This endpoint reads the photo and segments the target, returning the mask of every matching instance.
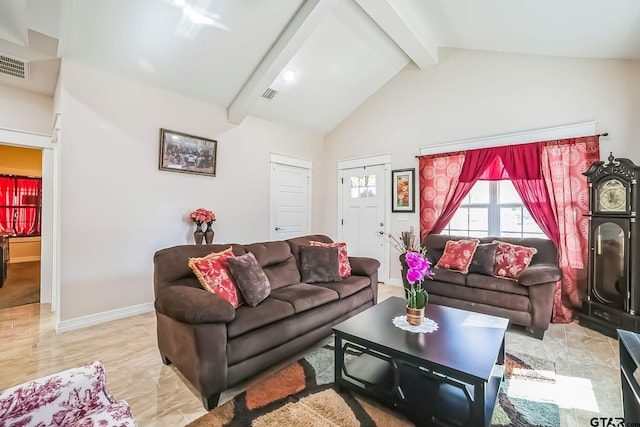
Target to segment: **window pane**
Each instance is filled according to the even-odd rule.
[[[484,231],[488,232],[489,228],[488,219],[488,208],[469,208],[469,229],[474,231]]]
[[[450,222],[449,226],[452,230],[452,234],[454,229],[457,230],[468,230],[468,208],[460,207],[456,212]]]
[[[367,185],[375,187],[376,185],[376,175],[369,175],[367,178]]]
[[[476,203],[487,204],[490,202],[490,198],[489,191],[490,181],[477,181],[472,188],[469,193],[468,198],[465,199],[465,203]]]
[[[536,223],[528,211],[529,210],[523,209],[523,231],[526,232],[538,233],[542,233],[542,231]]]
[[[351,191],[351,198],[353,199],[357,199],[359,196],[359,192],[358,188],[352,188]]]
[[[359,188],[359,197],[362,198],[366,198],[367,196],[367,188],[365,187],[361,187],[363,188]]]
[[[376,187],[368,187],[368,193],[369,197],[375,197],[376,195]]]
[[[365,177],[363,176],[358,178],[358,187],[365,187],[366,185],[365,181]]]
[[[517,203],[521,205],[522,201],[511,181],[507,180],[503,180],[498,182],[498,203],[500,204],[513,203]]]
[[[351,177],[351,188],[355,188],[359,187],[359,181],[358,177]]]
[[[521,237],[521,233],[519,232],[505,232],[501,231],[500,236],[503,237]]]
[[[504,235],[508,232],[516,232],[519,234],[521,233],[521,229],[522,219],[521,221],[522,208],[510,207],[500,207],[500,235]]]

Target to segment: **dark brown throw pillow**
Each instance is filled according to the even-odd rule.
[[[250,251],[246,254],[233,258],[233,263],[227,262],[228,268],[234,279],[236,285],[240,291],[246,303],[252,307],[256,306],[270,295],[271,287],[268,279],[265,273],[255,257]]]
[[[301,272],[302,282],[308,283],[325,282],[334,282],[342,279],[339,273],[339,268],[338,255],[339,249],[335,247],[309,246],[300,246]]]
[[[469,266],[468,272],[490,276],[494,276],[494,268],[496,253],[498,247],[498,243],[489,243],[485,244],[479,244],[476,249],[476,251]]]

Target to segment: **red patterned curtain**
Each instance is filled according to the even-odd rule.
[[[434,156],[419,156],[419,163],[420,207],[420,233],[421,239],[433,231],[435,227],[442,215],[445,208],[449,205],[457,187],[462,164],[465,156],[463,152]]]
[[[13,234],[13,209],[11,206],[13,205],[15,188],[15,181],[13,178],[5,177],[0,177],[0,234]]]
[[[580,306],[580,288],[584,288],[588,250],[588,219],[584,216],[588,211],[589,192],[586,178],[582,175],[594,161],[600,161],[599,142],[599,135],[586,137],[574,138],[544,142],[541,154],[542,171],[551,201],[553,212],[558,224],[559,234],[559,263],[563,273],[563,281],[556,286],[552,322],[557,323],[567,323],[573,320],[572,309]]]
[[[41,182],[41,178],[18,178],[16,188],[17,201],[16,206],[17,216],[15,224],[16,231],[18,235],[40,234],[39,206],[40,202]]]

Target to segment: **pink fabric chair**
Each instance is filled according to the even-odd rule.
[[[129,405],[123,400],[118,401],[107,392],[104,368],[101,362],[97,361],[92,363],[18,385],[0,392],[0,427],[21,426],[19,427],[42,426],[105,427],[111,426],[120,427],[136,426]]]

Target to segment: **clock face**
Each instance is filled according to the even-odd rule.
[[[600,184],[598,191],[598,207],[601,212],[622,212],[626,211],[627,199],[625,186],[619,181],[615,179],[610,179]]]

